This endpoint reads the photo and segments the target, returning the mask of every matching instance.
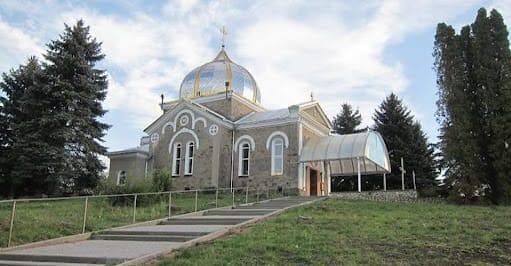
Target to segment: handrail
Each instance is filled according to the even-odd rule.
[[[87,232],[87,223],[89,210],[95,208],[89,205],[89,200],[93,198],[105,198],[133,196],[132,204],[127,203],[126,207],[132,208],[132,224],[137,223],[137,209],[140,202],[136,201],[142,196],[147,195],[168,195],[168,217],[172,217],[173,195],[175,199],[177,195],[187,194],[194,195],[194,197],[189,197],[190,203],[193,204],[192,210],[186,212],[196,212],[204,209],[203,205],[199,206],[199,198],[206,196],[207,200],[209,196],[198,193],[208,192],[213,196],[215,200],[214,204],[215,208],[219,208],[219,192],[228,194],[228,200],[231,201],[231,193],[232,195],[232,206],[239,204],[248,204],[250,191],[255,192],[252,196],[251,202],[259,202],[261,195],[266,195],[266,199],[270,199],[275,195],[285,196],[285,188],[282,188],[282,191],[272,188],[262,188],[246,186],[247,187],[221,188],[215,188],[188,190],[180,190],[156,192],[131,193],[82,196],[65,197],[43,198],[14,199],[6,200],[1,200],[0,204],[12,203],[12,207],[7,242],[7,247],[11,246],[16,226],[15,225],[16,213],[18,210],[17,203],[67,201],[79,200],[83,200],[83,205],[82,218],[79,225],[81,234]],[[222,202],[224,206],[228,202]],[[277,192],[276,195],[272,193]]]
[[[168,194],[169,192],[176,193],[191,193],[195,191],[203,192],[204,191],[216,191],[216,190],[220,191],[231,190],[230,188],[220,188],[216,189],[212,188],[210,189],[206,189],[184,190],[173,190],[158,192],[147,192],[135,193],[113,194],[106,194],[77,196],[65,197],[58,197],[36,198],[28,198],[16,199],[0,200],[0,204],[7,203],[11,203],[15,201],[19,203],[21,202],[42,201],[49,201],[70,200],[77,199],[111,197],[129,196],[142,195],[147,195]],[[242,189],[246,189],[246,187],[234,187],[232,189],[237,190]]]

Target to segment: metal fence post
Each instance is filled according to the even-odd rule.
[[[16,207],[16,202],[14,199],[13,204],[11,216],[10,226],[9,233],[8,243],[7,247],[10,247],[12,238],[14,223]]]
[[[245,204],[248,204],[248,196],[249,192],[249,188],[247,185],[246,189],[245,202]]]
[[[232,207],[235,207],[235,196],[234,187],[232,190]]]
[[[169,219],[171,217],[172,205],[172,194],[173,193],[169,192],[169,196],[168,207],[168,215]]]
[[[133,223],[137,222],[136,221],[136,212],[137,202],[137,198],[138,194],[135,194],[134,196],[133,211]]]
[[[87,217],[88,203],[88,198],[90,197],[85,197],[85,203],[84,210],[83,221],[82,230],[82,234],[85,233]]]
[[[218,208],[218,188],[216,189],[215,202],[215,208]]]
[[[195,190],[195,212],[197,212],[198,208],[198,190]]]
[[[256,202],[259,202],[259,188],[257,188],[256,191]]]

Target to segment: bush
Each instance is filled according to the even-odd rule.
[[[128,178],[127,184],[120,186],[106,180],[99,186],[99,194],[108,195],[126,194],[145,193],[169,191],[171,188],[170,173],[166,168],[161,170],[157,170],[152,173],[150,177],[142,178]],[[107,197],[110,204],[114,206],[132,206],[134,201],[134,195],[126,196]],[[145,206],[159,201],[161,197],[168,197],[165,195],[161,195],[158,194],[154,195],[145,195],[137,197],[137,206]]]
[[[124,194],[145,193],[152,192],[152,181],[146,178],[142,179],[132,179],[131,177],[125,185],[120,186],[110,182],[106,182],[102,184],[100,194],[113,195]],[[114,206],[132,206],[134,199],[134,195],[128,196],[118,196],[108,197],[109,203]],[[145,204],[144,202],[137,200],[137,205]]]
[[[159,169],[155,171],[151,174],[152,178],[152,190],[155,192],[159,192],[170,191],[171,189],[171,178],[170,171],[166,168],[162,169]]]

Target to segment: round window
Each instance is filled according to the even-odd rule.
[[[189,121],[189,120],[188,116],[184,115],[180,118],[180,125],[183,126],[187,125]]]
[[[209,127],[209,131],[210,135],[214,135],[213,136],[217,134],[218,133],[218,129],[219,129],[217,125],[215,124],[214,124]]]
[[[158,142],[159,138],[159,134],[157,133],[155,133],[151,135],[151,143],[155,143]]]

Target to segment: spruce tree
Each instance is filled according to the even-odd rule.
[[[100,179],[100,174],[104,167],[99,160],[98,155],[106,153],[106,148],[100,144],[105,132],[110,126],[98,120],[106,113],[101,104],[105,98],[108,84],[105,71],[97,68],[96,64],[105,57],[101,52],[101,44],[89,35],[89,27],[84,25],[81,19],[72,27],[65,25],[65,29],[58,40],[53,41],[49,44],[45,57],[47,62],[44,66],[46,75],[49,80],[46,92],[55,100],[50,103],[54,116],[47,126],[58,136],[53,140],[57,143],[62,143],[65,153],[58,157],[59,165],[55,165],[52,176],[59,181],[64,192],[78,191],[95,188]]]
[[[60,152],[48,144],[48,137],[52,135],[46,128],[40,126],[42,119],[41,112],[48,112],[44,104],[48,100],[42,89],[44,78],[42,69],[36,58],[31,57],[26,65],[23,65],[7,74],[3,74],[3,80],[0,84],[0,88],[7,95],[2,100],[3,109],[1,114],[2,126],[2,156],[0,160],[1,168],[2,189],[1,193],[7,197],[41,194],[53,191],[56,182],[48,178],[49,172],[49,163],[52,159],[54,153]]]
[[[72,193],[90,191],[97,186],[104,166],[99,162],[98,155],[105,153],[106,149],[100,143],[109,126],[98,120],[106,113],[101,104],[106,97],[107,83],[105,71],[97,68],[96,64],[105,57],[101,52],[101,44],[90,36],[88,27],[80,20],[72,27],[67,26],[59,39],[51,42],[45,55],[46,62],[41,66],[35,58],[30,58],[27,64],[2,76],[0,87],[4,96],[0,97],[0,170],[0,194],[8,197],[43,194]]]
[[[352,106],[347,103],[342,104],[340,113],[336,115],[333,119],[333,128],[336,134],[348,134],[355,133],[363,131],[358,128],[362,122],[362,118],[360,114],[358,109],[353,112]]]
[[[508,33],[501,16],[495,9],[488,17],[485,9],[480,9],[473,25],[463,27],[460,34],[456,34],[452,27],[442,23],[438,25],[435,40],[435,64],[439,94],[437,118],[441,126],[441,145],[447,169],[448,184],[452,185],[451,196],[461,201],[472,201],[486,195],[493,203],[511,202],[510,152],[506,145],[511,136],[511,112],[509,104],[511,100],[511,54],[509,48]]]
[[[413,188],[412,171],[414,171],[418,180],[423,181],[419,185],[433,184],[433,181],[436,177],[436,171],[433,147],[427,142],[427,138],[420,125],[414,118],[410,111],[394,93],[391,93],[380,105],[373,115],[374,125],[374,130],[381,134],[386,144],[389,154],[391,166],[391,173],[388,177],[389,188],[396,189],[401,187],[401,173],[400,169],[401,163],[401,158],[404,158],[406,173],[406,188]],[[382,183],[378,180],[373,182]]]
[[[358,109],[354,112],[351,105],[347,103],[341,104],[341,109],[340,113],[333,117],[332,121],[334,132],[338,134],[348,134],[357,133],[362,131],[365,129],[360,129],[359,127],[362,121],[362,118],[360,114]],[[332,179],[332,189],[335,191],[350,190],[354,190],[355,186],[354,177],[336,177]],[[364,189],[372,189],[375,187],[370,184],[371,188],[364,187]]]
[[[439,173],[439,168],[437,154],[435,150],[435,145],[428,142],[427,136],[423,130],[421,125],[418,121],[414,121],[412,128],[412,141],[410,147],[410,152],[408,156],[410,163],[413,162],[411,170],[415,172],[416,176],[416,180],[419,187],[431,186],[437,183],[435,180]],[[412,174],[409,170],[408,174]]]

